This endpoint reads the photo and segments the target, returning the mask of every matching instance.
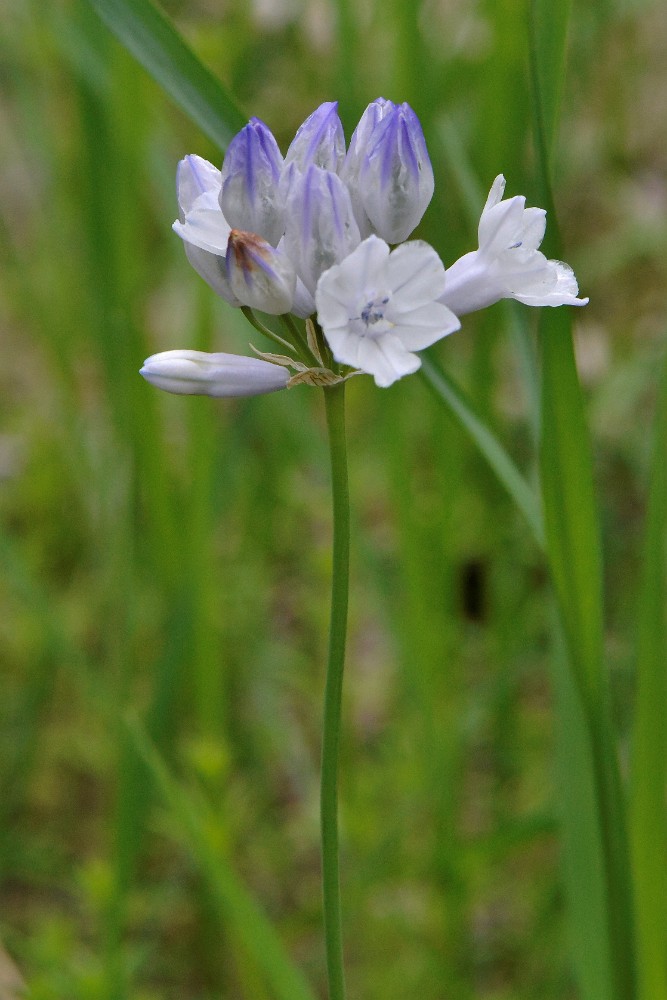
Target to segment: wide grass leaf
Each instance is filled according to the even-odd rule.
[[[232,97],[213,74],[201,63],[163,12],[149,0],[89,0],[94,9],[126,48],[213,142],[225,149],[233,135],[245,125],[247,120]]]
[[[665,651],[667,647],[667,582],[665,578],[667,562],[667,360],[664,365],[656,424],[644,545],[643,574],[638,604],[637,689],[633,747],[631,829],[635,883],[634,887],[637,931],[639,997],[644,1000],[667,996],[667,948],[665,937],[667,922],[667,815],[664,790],[667,777],[667,723],[665,713],[667,702],[667,676]]]

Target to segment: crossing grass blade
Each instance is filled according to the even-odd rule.
[[[148,0],[89,0],[94,9],[125,47],[211,140],[224,149],[232,138],[246,123],[247,119],[232,97],[215,76],[201,63],[163,12]]]
[[[667,619],[666,615],[667,583],[665,576],[667,561],[667,359],[664,363],[656,423],[644,544],[643,575],[638,605],[637,668],[637,693],[633,743],[631,824],[638,961],[638,996],[643,1000],[667,995],[667,959],[664,930],[667,925],[667,873],[665,867],[667,844],[667,817],[664,795],[667,755],[667,725],[665,715],[667,700],[667,675],[665,669],[665,650],[667,646]]]
[[[526,519],[538,547],[544,548],[544,531],[541,514],[536,496],[502,445],[475,411],[473,406],[462,391],[437,364],[432,358],[424,355],[422,359],[422,375],[427,384],[469,435],[501,483]]]
[[[169,809],[202,872],[214,906],[220,918],[238,934],[238,940],[263,976],[278,1000],[314,1000],[314,996],[303,975],[287,954],[274,929],[255,900],[233,870],[232,866],[216,846],[216,824],[213,816],[174,780],[154,746],[137,720],[130,717],[126,723],[129,736],[138,757],[146,767],[166,805]]]

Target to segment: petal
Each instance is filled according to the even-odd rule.
[[[578,284],[573,271],[567,264],[554,260],[545,261],[545,265],[542,270],[531,274],[521,283],[513,287],[511,296],[518,301],[531,306],[550,306],[571,305],[582,306],[587,304],[590,299],[577,297],[578,289]]]
[[[347,188],[336,174],[313,165],[290,186],[287,204],[286,219],[285,246],[299,276],[310,293],[314,294],[318,279],[325,270],[344,259],[360,242],[359,228],[356,222]]]
[[[241,304],[232,291],[230,286],[225,258],[206,251],[189,243],[185,242],[184,247],[187,258],[193,268],[209,285],[216,293],[231,305],[237,307]]]
[[[498,174],[494,180],[485,204],[482,215],[483,214],[501,201],[504,193],[506,184],[505,178],[502,174]]]
[[[405,350],[399,341],[390,335],[374,340],[368,338],[360,340],[360,347],[358,357],[358,367],[367,373],[373,375],[377,386],[383,388],[388,387],[403,376],[414,373],[421,365],[420,359],[415,355]]]
[[[337,113],[338,102],[325,102],[310,115],[299,128],[287,152],[285,159],[285,168],[294,162],[302,173],[312,164],[338,173],[345,155],[345,141],[342,125]]]
[[[281,315],[291,311],[296,281],[296,275],[293,265],[285,253],[272,247],[270,243],[254,233],[231,230],[226,258],[228,276],[231,290],[244,305],[275,315]]]
[[[544,237],[546,226],[546,210],[532,207],[524,210],[522,222],[521,237],[522,247],[528,250],[536,250],[541,244]]]
[[[399,318],[391,332],[391,336],[397,338],[405,349],[412,351],[425,349],[444,337],[460,329],[461,325],[459,318],[446,306],[437,302],[432,302]]]
[[[209,192],[213,192],[216,198],[220,189],[221,181],[220,171],[208,161],[194,154],[190,154],[179,162],[177,170],[177,195],[182,222],[184,217],[193,207],[195,202],[200,196]]]
[[[445,268],[436,251],[424,241],[413,241],[396,247],[389,257],[387,268],[388,283],[392,291],[392,308],[402,311],[415,308],[439,298],[444,291],[446,283]]]
[[[188,212],[184,223],[177,220],[172,227],[177,234],[186,242],[215,254],[225,256],[228,240],[231,229],[220,210],[208,209],[200,209]]]
[[[283,163],[283,159],[274,136],[265,124],[257,118],[253,118],[232,140],[227,149],[221,174],[220,207],[227,220],[233,228],[258,234],[275,246],[282,235],[284,228],[284,203],[279,192],[279,182]]]
[[[490,256],[500,253],[513,245],[520,239],[521,226],[525,205],[525,198],[521,196],[517,196],[499,203],[484,211],[480,219],[478,230],[479,250]]]

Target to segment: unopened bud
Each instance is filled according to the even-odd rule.
[[[257,358],[223,353],[208,353],[191,350],[172,350],[153,355],[145,361],[139,373],[150,383],[163,390],[174,394],[203,395],[214,397],[244,397],[270,393],[286,387],[289,375],[285,369]]]

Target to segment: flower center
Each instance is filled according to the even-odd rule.
[[[371,297],[363,306],[358,317],[353,317],[352,322],[355,327],[355,331],[359,336],[375,338],[380,336],[390,330],[395,325],[385,318],[385,311],[390,299],[389,295]]]

